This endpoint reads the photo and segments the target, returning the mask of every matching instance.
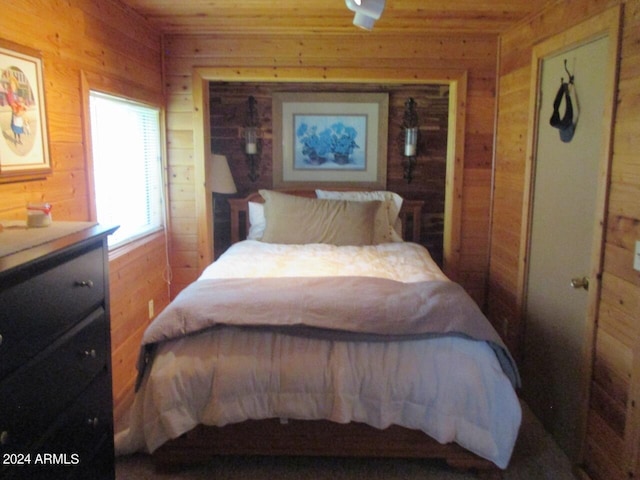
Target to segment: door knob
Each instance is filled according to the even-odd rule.
[[[590,289],[589,288],[589,279],[586,277],[576,277],[572,279],[571,280],[571,286],[576,289],[583,288],[586,290]]]

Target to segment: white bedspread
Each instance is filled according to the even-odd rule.
[[[382,429],[393,424],[421,430],[442,443],[454,441],[503,468],[507,465],[515,443],[521,419],[520,405],[509,380],[504,374],[492,349],[485,343],[457,337],[387,342],[332,341],[226,327],[194,336],[170,341],[160,346],[153,365],[135,399],[128,428],[116,434],[116,448],[119,453],[141,450],[150,451],[201,423],[220,426],[249,419],[269,418],[326,419],[338,422],[360,421]],[[423,247],[409,243],[393,243],[367,247],[337,247],[329,245],[276,245],[253,241],[245,241],[235,245],[203,273],[200,279],[288,276],[374,276],[405,282],[446,279]]]

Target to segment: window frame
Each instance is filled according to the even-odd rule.
[[[109,246],[109,255],[110,259],[151,240],[161,232],[166,236],[170,220],[168,215],[169,201],[167,183],[166,125],[166,108],[162,92],[154,92],[113,78],[109,78],[86,71],[81,71],[81,84],[83,107],[83,120],[84,148],[87,175],[86,182],[88,197],[89,220],[97,223],[97,215],[92,138],[91,131],[90,93],[95,92],[115,97],[152,108],[158,109],[159,115],[160,169],[160,177],[162,196],[162,203],[161,207],[162,223],[158,228],[153,229],[114,245]]]

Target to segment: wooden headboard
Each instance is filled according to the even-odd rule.
[[[231,218],[231,240],[232,244],[245,239],[249,228],[248,202],[264,203],[264,199],[257,191],[244,198],[235,198],[229,199]],[[421,212],[424,202],[420,200],[408,200],[404,199],[399,215],[402,225],[402,236],[404,240],[420,243],[421,229]],[[311,198],[316,198],[315,190],[278,190],[284,193]]]

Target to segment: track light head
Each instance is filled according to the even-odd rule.
[[[385,0],[345,0],[347,8],[356,13],[355,14],[353,24],[363,29],[370,30],[374,27],[375,21],[379,19],[385,7]]]

